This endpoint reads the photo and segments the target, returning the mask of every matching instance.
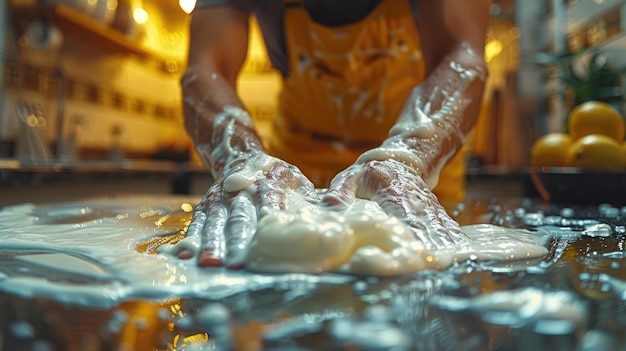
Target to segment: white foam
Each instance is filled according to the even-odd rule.
[[[283,212],[269,210],[261,219],[247,256],[246,267],[251,270],[265,272],[301,272],[308,273],[339,272],[351,274],[385,276],[413,273],[429,269],[444,269],[456,262],[461,262],[469,259],[483,261],[489,260],[516,261],[540,257],[549,252],[544,246],[546,238],[526,231],[509,229],[487,224],[474,225],[462,227],[467,239],[442,247],[418,240],[410,229],[396,218],[388,216],[375,202],[356,199],[356,203],[340,214],[322,209],[303,201]],[[435,232],[429,223],[423,223],[426,231]]]
[[[37,206],[28,204],[6,207],[0,211],[0,248],[6,256],[0,263],[0,290],[23,296],[42,296],[66,303],[88,305],[95,308],[109,308],[129,298],[164,299],[179,296],[218,299],[241,292],[268,288],[285,283],[303,281],[314,283],[344,284],[354,280],[355,276],[335,273],[385,275],[411,272],[433,268],[444,268],[456,261],[477,256],[483,259],[513,260],[540,256],[548,252],[540,243],[546,238],[507,229],[485,225],[464,228],[471,239],[457,246],[433,249],[415,240],[397,220],[385,216],[373,202],[363,202],[353,207],[348,219],[315,208],[307,215],[296,216],[292,213],[275,214],[267,213],[261,221],[277,220],[278,226],[286,220],[290,228],[284,228],[273,236],[259,232],[254,240],[248,262],[251,268],[260,267],[262,262],[273,271],[289,274],[270,274],[220,268],[199,268],[194,260],[181,260],[167,254],[148,254],[137,252],[136,245],[141,241],[181,230],[188,224],[191,214],[186,212],[200,199],[175,197],[132,197],[59,204],[54,206]],[[12,270],[2,265],[8,262],[21,268]],[[306,229],[309,233],[307,238],[294,236]],[[272,242],[285,248],[277,251]],[[75,280],[83,276],[83,282]]]
[[[344,283],[354,279],[348,276],[330,275],[321,276],[257,274],[220,268],[198,268],[194,260],[181,260],[168,255],[139,253],[135,248],[142,240],[177,232],[185,227],[186,223],[170,219],[178,216],[187,221],[191,218],[181,208],[198,202],[199,198],[167,197],[131,197],[58,204],[51,206],[38,206],[27,204],[5,207],[0,212],[0,249],[6,256],[14,255],[13,260],[0,260],[0,290],[26,297],[40,296],[70,304],[86,305],[96,308],[110,308],[123,300],[132,298],[163,299],[180,296],[191,296],[217,299],[245,291],[269,288],[280,282],[306,280],[311,282]],[[84,282],[77,282],[75,277],[84,277]],[[80,220],[83,214],[89,216],[87,221]],[[101,217],[94,217],[93,213],[103,213]],[[14,266],[21,268],[9,270],[9,266]],[[164,220],[167,215],[170,221]]]

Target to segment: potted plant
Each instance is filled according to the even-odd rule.
[[[609,63],[606,55],[596,49],[585,49],[577,52],[561,54],[545,53],[538,55],[538,63],[547,65],[551,68],[552,76],[558,79],[564,86],[566,101],[570,109],[584,102],[594,100],[608,103],[622,111],[621,105],[624,101],[624,90],[622,86],[622,75],[626,73],[626,67],[616,68]]]

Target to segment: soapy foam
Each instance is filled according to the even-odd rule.
[[[411,229],[397,219],[389,216],[374,202],[357,199],[356,203],[341,214],[325,210],[301,200],[300,206],[292,206],[286,211],[266,210],[258,224],[258,229],[251,243],[246,260],[247,270],[279,273],[292,272],[312,273],[337,272],[352,274],[386,276],[413,273],[430,269],[444,269],[456,262],[471,260],[481,260],[516,261],[540,257],[549,252],[543,245],[547,238],[520,230],[514,230],[485,224],[462,227],[467,239],[443,247],[417,239]]]
[[[543,238],[532,234],[486,225],[464,227],[470,240],[460,246],[434,250],[415,240],[398,221],[385,215],[372,202],[359,202],[347,215],[341,216],[301,203],[300,212],[276,212],[265,210],[260,229],[252,243],[247,261],[250,267],[260,271],[316,273],[311,274],[269,274],[213,267],[197,267],[195,260],[182,260],[167,254],[146,254],[136,249],[139,242],[181,231],[189,220],[189,211],[196,198],[123,198],[112,200],[95,200],[46,206],[27,204],[5,207],[0,212],[0,249],[4,252],[0,264],[0,290],[27,297],[44,296],[64,303],[86,305],[96,308],[109,308],[126,299],[139,298],[160,300],[179,296],[217,299],[242,292],[267,288],[281,282],[305,280],[312,283],[344,284],[353,280],[354,276],[321,271],[357,274],[386,275],[444,268],[458,260],[477,259],[515,260],[541,256],[547,251],[541,244]],[[275,244],[283,247],[269,247]]]
[[[242,292],[268,288],[283,280],[305,280],[317,283],[343,284],[353,279],[347,276],[264,275],[215,267],[198,268],[194,260],[181,260],[169,255],[141,253],[136,248],[140,242],[179,232],[189,222],[191,205],[200,199],[195,198],[150,196],[113,199],[101,199],[44,206],[25,204],[4,207],[0,212],[0,250],[4,253],[0,257],[0,290],[26,297],[41,296],[69,304],[85,305],[95,308],[109,308],[126,299],[138,298],[159,300],[177,297],[221,298]]]

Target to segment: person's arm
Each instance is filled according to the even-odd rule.
[[[214,182],[194,211],[193,218],[186,232],[186,237],[168,251],[182,258],[196,257],[200,266],[224,264],[229,267],[242,267],[249,243],[254,234],[263,208],[285,209],[288,196],[298,192],[306,201],[315,202],[319,200],[312,183],[294,166],[267,154],[255,130],[251,120],[236,92],[236,82],[247,53],[248,41],[248,14],[233,6],[213,6],[193,11],[191,22],[188,66],[181,80],[186,129],[203,161],[210,169],[214,178]]]
[[[487,72],[484,56],[484,51],[487,29],[489,24],[491,0],[448,0],[432,1],[420,0],[418,7],[418,27],[421,34],[422,50],[426,64],[426,80],[416,90],[412,96],[413,101],[407,101],[407,105],[414,103],[414,110],[422,112],[436,123],[450,126],[450,132],[442,137],[436,157],[425,160],[427,167],[423,176],[432,187],[436,184],[440,170],[450,157],[463,145],[479,114]],[[417,117],[405,112],[399,121],[400,126],[407,120],[414,122]],[[428,155],[432,150],[419,151],[420,145],[414,145],[422,155]]]
[[[187,67],[181,81],[186,129],[204,163],[209,167],[213,175],[217,179],[226,165],[245,154],[263,150],[263,146],[252,125],[236,92],[237,77],[246,57],[248,44],[248,14],[234,6],[214,6],[205,8],[200,8],[193,12],[190,27],[190,38]],[[230,148],[221,147],[230,144]]]
[[[338,175],[332,182],[323,200],[328,206],[339,209],[352,205],[355,198],[369,199],[378,203],[387,214],[398,218],[413,228],[415,234],[421,241],[436,246],[445,246],[462,240],[465,236],[459,226],[447,213],[431,190],[437,183],[440,170],[445,164],[464,143],[477,118],[487,74],[483,53],[489,17],[490,0],[420,0],[418,7],[418,24],[422,41],[422,49],[426,64],[426,80],[414,88],[406,102],[403,110],[381,146],[363,153],[354,164]]]
[[[362,155],[357,162],[363,163],[372,160],[383,160],[391,157],[415,170],[432,188],[437,184],[439,172],[451,156],[462,146],[475,123],[479,112],[487,73],[483,55],[491,0],[447,0],[433,1],[419,1],[418,20],[422,41],[422,49],[426,65],[426,79],[413,90],[406,103],[405,107],[381,148],[371,150]]]

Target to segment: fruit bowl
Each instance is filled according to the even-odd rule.
[[[593,204],[608,203],[618,205],[626,205],[626,170],[618,170],[614,171],[604,170],[584,170],[579,168],[567,167],[541,167],[539,168],[533,168],[530,173],[532,181],[535,187],[544,200],[555,203],[588,204]]]

